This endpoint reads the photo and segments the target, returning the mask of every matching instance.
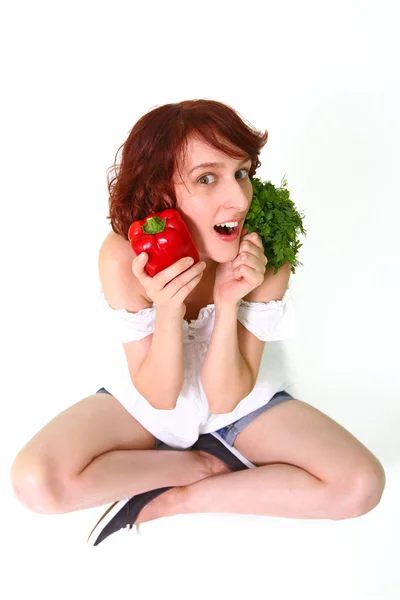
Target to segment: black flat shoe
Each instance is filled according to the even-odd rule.
[[[118,501],[111,505],[99,520],[89,535],[87,542],[89,545],[96,546],[108,537],[121,529],[126,528],[132,529],[139,514],[145,505],[158,496],[175,486],[171,486],[148,491],[123,500]]]
[[[125,528],[132,529],[141,510],[153,499],[176,486],[169,486],[148,491],[113,503],[106,511],[99,520],[89,535],[87,542],[89,545],[96,546],[114,533]],[[221,460],[233,471],[239,471],[256,466],[249,461],[234,448],[227,445],[221,437],[216,433],[208,433],[200,435],[197,441],[189,450],[208,452]]]
[[[255,467],[255,465],[249,461],[235,448],[228,445],[217,432],[202,434],[191,448],[191,450],[204,451],[215,456],[226,464],[233,472]]]

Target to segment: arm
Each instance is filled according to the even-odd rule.
[[[157,307],[154,332],[139,340],[132,339],[122,342],[132,382],[141,395],[156,409],[174,410],[183,385],[184,377],[182,319],[182,315],[161,312]],[[143,309],[152,307],[152,303],[142,296],[143,289],[132,271],[132,251],[130,245],[122,237],[111,232],[102,244],[99,254],[99,273],[105,297],[111,309],[116,311],[123,308],[129,313],[136,313]]]
[[[242,236],[238,254],[234,261],[218,264],[214,286],[214,298],[219,297],[220,301],[215,300],[216,315],[214,328],[207,353],[202,366],[201,381],[208,400],[210,411],[215,414],[224,414],[232,411],[254,388],[257,378],[264,346],[264,342],[245,330],[238,321],[239,300],[243,297],[249,301],[268,302],[271,296],[282,297],[281,290],[283,282],[286,290],[290,271],[290,263],[286,264],[275,277],[266,269],[267,259],[264,254],[263,245],[258,235],[254,233]],[[243,293],[247,286],[247,298]],[[239,272],[241,277],[236,277]]]
[[[201,381],[208,400],[210,412],[220,414],[231,412],[243,398],[247,396],[254,387],[252,374],[239,349],[238,338],[238,323],[237,319],[239,304],[215,307],[215,322],[209,346],[201,370]]]
[[[141,364],[135,376],[133,384],[143,397],[156,409],[174,410],[184,382],[184,368],[182,318],[164,314],[157,310],[156,315],[155,327],[149,352]]]

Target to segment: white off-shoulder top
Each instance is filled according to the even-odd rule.
[[[215,304],[210,304],[201,309],[197,319],[188,323],[182,318],[184,361],[184,384],[174,410],[162,410],[153,408],[149,403],[136,389],[131,380],[122,344],[141,339],[155,331],[156,305],[133,314],[123,309],[116,310],[109,306],[101,289],[99,296],[99,315],[108,350],[99,387],[104,387],[152,434],[170,447],[183,449],[192,446],[201,434],[214,431],[235,421],[267,403],[276,392],[283,390],[295,382],[292,370],[287,363],[281,342],[295,335],[295,315],[289,287],[281,301],[251,302],[241,300],[238,312],[238,320],[259,339],[269,343],[265,344],[256,385],[249,395],[244,398],[232,412],[221,414],[210,413],[207,399],[200,380],[201,367],[208,348],[215,320]]]

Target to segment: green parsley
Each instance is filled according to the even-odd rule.
[[[267,268],[274,267],[274,275],[288,261],[291,265],[291,273],[296,274],[295,266],[304,264],[297,260],[296,255],[303,244],[298,241],[297,237],[299,230],[303,235],[307,233],[303,226],[304,215],[300,215],[293,202],[289,197],[289,191],[285,188],[287,181],[284,176],[280,187],[276,187],[270,182],[263,182],[257,178],[251,178],[253,190],[252,202],[246,217],[244,228],[248,229],[248,233],[256,232],[262,240],[265,255],[268,259]]]

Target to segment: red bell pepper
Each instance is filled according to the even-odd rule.
[[[143,220],[134,221],[130,226],[128,232],[128,238],[134,251],[138,255],[143,252],[147,253],[149,258],[144,268],[151,278],[183,257],[192,256],[195,265],[200,259],[195,243],[180,213],[175,209],[167,209],[160,212],[150,214]]]

